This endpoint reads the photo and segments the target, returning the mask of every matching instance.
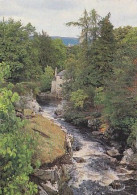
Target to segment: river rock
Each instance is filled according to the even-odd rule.
[[[66,134],[66,147],[67,151],[70,155],[72,158],[73,152],[72,146],[73,142],[73,136],[69,134]]]
[[[115,157],[121,154],[119,152],[117,149],[113,148],[109,150],[107,150],[107,154],[112,157]]]
[[[34,111],[36,113],[40,112],[41,110],[42,112],[42,109],[39,105],[37,101],[34,99],[32,94],[31,93],[25,96],[20,96],[20,100],[19,101],[15,103],[15,107],[18,109],[30,109]]]
[[[74,157],[74,160],[78,163],[84,163],[85,161],[85,159],[81,157]]]
[[[61,187],[60,191],[59,189],[59,194],[62,195],[73,195],[73,193],[71,189],[67,184],[68,183],[64,183]]]
[[[26,105],[27,108],[32,110],[36,113],[40,112],[41,111],[42,111],[41,107],[39,105],[36,100],[33,99],[33,100],[27,102]]]
[[[102,132],[98,131],[94,131],[93,130],[92,135],[97,136],[102,135]]]
[[[133,156],[134,153],[132,149],[130,148],[126,150],[123,152],[123,156],[124,155],[120,163],[121,164],[129,164],[132,156]]]
[[[46,169],[48,170],[40,169],[35,170],[34,175],[35,176],[44,181],[50,180],[49,181],[53,182],[57,181],[59,177],[58,172],[56,168],[51,168],[53,169]]]
[[[46,192],[50,195],[58,195],[58,184],[56,182],[53,184],[49,181],[45,182],[47,183],[41,183],[41,185]]]
[[[62,100],[61,103],[60,103],[55,111],[55,114],[60,117],[62,117],[64,114],[64,108],[67,102],[64,100]]]
[[[129,162],[129,166],[128,166],[130,169],[137,170],[137,153],[135,154],[133,154]]]
[[[40,186],[38,186],[39,192],[38,194],[41,195],[48,195],[46,191]]]
[[[100,120],[95,118],[96,119],[89,119],[88,122],[88,127],[90,127],[93,131],[97,131],[99,128],[100,124]]]

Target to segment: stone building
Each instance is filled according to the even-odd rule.
[[[55,97],[60,98],[61,98],[62,94],[62,86],[65,81],[65,76],[66,70],[60,71],[62,72],[57,73],[57,67],[55,70],[55,76],[53,82],[52,80],[51,90],[51,94],[55,95]]]

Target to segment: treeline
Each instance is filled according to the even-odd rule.
[[[34,156],[37,148],[37,137],[32,135],[28,126],[28,121],[18,117],[16,111],[15,104],[20,99],[19,95],[23,95],[31,90],[38,94],[38,90],[45,91],[50,90],[51,81],[54,75],[54,70],[56,66],[60,70],[64,69],[67,49],[60,39],[53,40],[44,32],[38,34],[30,23],[25,26],[19,21],[14,21],[12,18],[7,21],[1,21],[0,24],[0,194],[5,195],[38,194],[37,186],[32,182],[30,180],[29,176],[33,173],[33,169],[40,163],[36,161]]]
[[[10,69],[10,75],[7,80],[15,83],[25,81],[41,80],[41,76],[45,73],[45,69],[49,66],[54,70],[56,66],[60,70],[64,69],[66,57],[66,48],[60,39],[53,40],[48,36],[46,32],[42,31],[42,33],[36,33],[35,28],[29,22],[26,26],[22,25],[21,21],[15,21],[12,19],[7,20],[9,21],[4,21],[0,22],[0,63],[4,62]]]
[[[81,124],[86,123],[89,118],[92,122],[92,127],[97,130],[105,131],[107,135],[124,145],[129,144],[135,148],[137,132],[137,111],[136,113],[137,103],[136,95],[137,89],[136,83],[137,67],[137,28],[129,26],[114,29],[112,24],[110,21],[110,13],[106,16],[102,18],[94,9],[89,13],[85,10],[82,17],[78,21],[66,23],[69,26],[75,26],[81,28],[80,45],[72,48],[67,63],[67,73],[66,77],[67,81],[64,87],[64,94],[69,103],[68,104],[67,111],[65,115],[66,119],[71,121],[76,124]]]

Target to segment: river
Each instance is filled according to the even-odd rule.
[[[73,191],[73,195],[132,195],[136,195],[137,184],[132,170],[128,170],[125,166],[116,163],[114,158],[112,158],[106,154],[106,150],[111,148],[97,138],[93,137],[89,129],[83,128],[79,128],[67,122],[62,118],[57,118],[54,113],[58,105],[58,102],[46,102],[48,103],[42,106],[43,111],[43,115],[51,119],[56,123],[62,126],[63,129],[74,137],[73,151],[73,164],[71,168],[70,173],[71,178],[68,184]],[[66,194],[61,194],[64,195]]]

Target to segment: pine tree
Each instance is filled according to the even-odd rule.
[[[98,87],[105,86],[106,81],[110,78],[113,73],[113,68],[112,64],[114,56],[116,44],[113,31],[113,26],[110,21],[110,14],[107,15],[107,16],[100,21],[100,35],[99,37],[96,41],[95,40],[91,46],[90,53],[90,58],[89,62],[90,66],[88,68],[88,76],[90,81],[92,85]]]

